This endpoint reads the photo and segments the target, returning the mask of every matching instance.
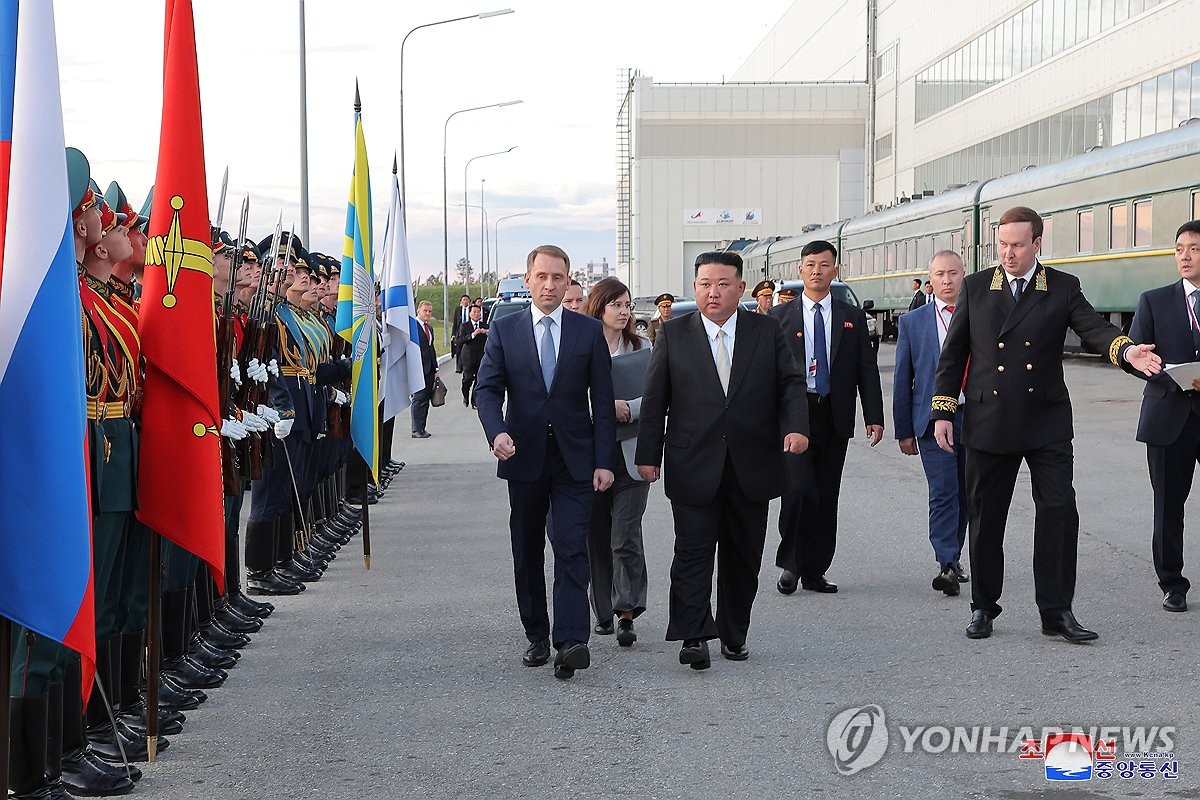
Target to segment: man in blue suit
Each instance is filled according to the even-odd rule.
[[[906,455],[920,455],[928,484],[929,536],[939,568],[931,586],[949,596],[959,595],[959,583],[968,580],[959,563],[968,521],[964,473],[965,457],[962,445],[957,443],[951,452],[943,451],[934,439],[931,417],[931,401],[940,354],[964,277],[963,263],[958,253],[943,249],[930,260],[930,277],[934,291],[934,302],[920,306],[899,318],[893,391],[893,417],[900,450]],[[961,402],[954,418],[956,443],[961,441],[962,407]]]
[[[1164,372],[1147,378],[1136,439],[1147,445],[1147,458],[1154,499],[1152,553],[1160,589],[1164,592],[1163,609],[1179,613],[1187,610],[1186,596],[1191,584],[1183,574],[1184,509],[1200,452],[1200,379],[1185,390]],[[1175,364],[1200,361],[1200,221],[1189,221],[1177,230],[1175,260],[1181,280],[1141,294],[1129,334],[1136,343],[1153,345],[1164,363]],[[1124,367],[1132,374],[1146,377],[1128,366]]]
[[[525,280],[533,296],[530,308],[492,323],[475,385],[479,417],[498,463],[497,475],[509,482],[510,524],[518,607],[529,645],[522,662],[535,668],[549,661],[551,633],[556,650],[555,677],[565,679],[590,665],[587,539],[594,491],[606,491],[613,482],[612,461],[616,422],[610,355],[599,320],[564,309],[562,302],[570,282],[568,256],[559,246],[541,245],[528,255]],[[547,532],[554,552],[553,630],[548,616],[544,575],[544,551]],[[546,527],[547,513],[551,514],[551,531]],[[507,393],[507,410],[501,411]]]

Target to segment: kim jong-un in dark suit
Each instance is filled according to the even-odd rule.
[[[665,491],[672,504],[675,534],[666,639],[683,642],[679,662],[700,670],[710,666],[707,640],[720,637],[725,658],[738,661],[749,657],[746,641],[764,545],[769,502],[784,490],[784,454],[807,448],[808,418],[803,379],[776,320],[739,309],[737,304],[746,286],[741,280],[741,258],[735,253],[704,253],[696,261],[697,312],[666,321],[656,339],[645,383],[635,461],[642,479],[656,480],[665,455]],[[714,619],[711,604],[714,558],[717,563],[717,612]]]
[[[1073,485],[1072,408],[1063,372],[1062,355],[1067,329],[1073,330],[1087,347],[1107,355],[1114,365],[1124,361],[1149,374],[1162,368],[1151,348],[1137,345],[1099,315],[1083,295],[1078,278],[1038,263],[1042,218],[1032,209],[1018,206],[1003,213],[996,236],[1002,266],[966,277],[940,358],[931,410],[937,442],[946,450],[953,449],[953,423],[960,387],[967,400],[962,432],[966,458],[973,615],[966,632],[969,639],[990,637],[993,619],[1001,613],[1004,527],[1022,459],[1030,469],[1035,510],[1034,541],[1035,599],[1041,615],[1042,632],[1082,643],[1098,636],[1080,625],[1073,614],[1079,519]]]

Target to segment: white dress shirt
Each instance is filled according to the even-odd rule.
[[[561,304],[549,314],[545,314],[535,305],[531,303],[530,307],[532,318],[535,347],[540,357],[541,353],[541,344],[544,328],[540,323],[543,318],[549,317],[554,323],[550,326],[552,340],[555,353],[555,359],[557,364],[560,348],[563,308]]]
[[[811,300],[807,295],[801,293],[801,301],[803,305],[805,335],[804,340],[806,360],[802,366],[806,375],[808,392],[816,392],[816,377],[809,365],[814,364],[815,356],[814,348],[815,340],[812,333],[815,326],[815,306],[820,304],[825,329],[826,363],[831,367],[830,353],[832,334],[832,309],[831,294],[827,294],[820,302]]]
[[[1025,274],[1014,276],[1006,272],[1005,273],[1010,294],[1014,294],[1016,285],[1015,281],[1021,278],[1026,279],[1023,288],[1023,292],[1031,289],[1031,277],[1038,267],[1038,263],[1036,260],[1033,265]]]
[[[726,334],[725,345],[732,365],[733,361],[736,331],[737,310],[721,327],[701,313],[701,319],[704,326],[715,364],[716,364],[718,343],[717,338],[718,331],[724,330]]]
[[[952,312],[947,310],[948,304],[939,298],[935,299],[938,319],[937,324],[937,330],[939,347],[944,347],[949,325],[952,318]]]

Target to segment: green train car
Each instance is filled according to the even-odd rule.
[[[851,285],[861,301],[872,300],[879,328],[887,337],[895,332],[895,319],[907,310],[912,297],[911,279],[926,277],[928,261],[934,252],[945,249],[961,253],[969,273],[996,265],[995,230],[1003,210],[1021,204],[1039,210],[1045,222],[1040,261],[1078,275],[1089,301],[1115,323],[1127,328],[1140,293],[1174,280],[1174,232],[1182,222],[1200,217],[1200,124],[1195,124],[1087,153],[1047,167],[1032,167],[1012,175],[976,182],[791,237],[762,241],[743,251],[748,274],[783,279],[795,278],[801,248],[812,239],[826,239],[839,247],[840,278]]]

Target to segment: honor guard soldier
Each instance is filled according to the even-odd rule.
[[[761,314],[768,314],[772,306],[776,285],[772,280],[767,279],[759,282],[754,288],[752,292],[752,296],[757,303],[757,312]]]
[[[656,336],[661,330],[664,323],[671,318],[672,309],[675,299],[673,295],[669,293],[662,293],[655,299],[654,303],[658,310],[658,316],[649,323],[648,330],[648,337],[653,346]]]
[[[798,290],[791,287],[780,288],[778,295],[778,301],[780,305],[795,300],[798,295]]]

